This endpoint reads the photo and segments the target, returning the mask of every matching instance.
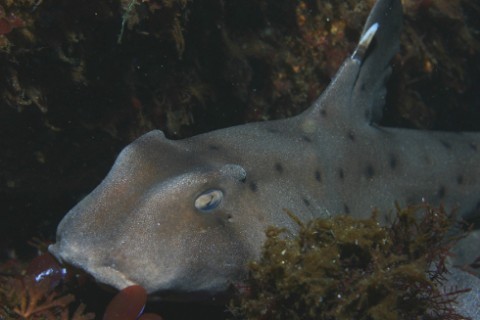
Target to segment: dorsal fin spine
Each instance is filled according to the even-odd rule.
[[[377,31],[379,27],[379,23],[373,23],[361,38],[356,49],[352,55],[351,58],[355,60],[362,61],[365,57],[365,55]]]

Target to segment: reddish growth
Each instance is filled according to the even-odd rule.
[[[24,27],[25,23],[22,19],[16,16],[15,14],[11,13],[7,15],[3,7],[1,5],[0,8],[0,35],[4,35],[9,33],[15,28],[20,27]]]
[[[151,313],[142,314],[147,298],[147,294],[144,288],[138,285],[134,285],[123,289],[113,298],[107,307],[102,320],[136,320],[138,317],[138,320],[162,320],[162,318],[158,315]]]

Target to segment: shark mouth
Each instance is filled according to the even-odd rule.
[[[57,260],[63,263],[67,263],[86,272],[95,278],[99,282],[110,286],[120,290],[126,287],[137,284],[120,271],[116,269],[114,265],[98,265],[95,260],[91,259],[85,253],[80,250],[76,250],[74,246],[69,246],[66,249],[62,244],[57,242],[58,243],[53,244],[48,247],[49,252],[55,256]]]

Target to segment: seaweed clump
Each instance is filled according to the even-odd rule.
[[[245,292],[231,305],[234,317],[250,319],[356,319],[360,320],[389,319],[467,319],[453,310],[453,303],[458,295],[470,289],[446,291],[441,286],[447,271],[445,263],[449,248],[460,236],[445,236],[452,225],[452,219],[443,210],[422,206],[398,210],[395,221],[391,227],[381,227],[374,214],[370,219],[356,220],[349,216],[340,216],[330,219],[317,219],[305,224],[298,221],[300,228],[298,236],[290,237],[285,229],[271,227],[267,232],[267,238],[261,260],[250,264],[250,274]]]
[[[71,309],[76,299],[64,280],[67,273],[55,260],[50,254],[45,253],[33,259],[27,266],[16,260],[12,259],[0,265],[0,319],[5,320],[14,320],[18,319],[31,320],[39,319],[44,320],[90,320],[94,319],[94,313],[85,313],[85,305],[82,303],[77,304],[76,309]]]

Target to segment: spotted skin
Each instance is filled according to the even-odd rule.
[[[295,213],[301,220],[345,214],[360,218],[368,217],[374,208],[390,213],[395,202],[404,205],[425,201],[435,204],[443,203],[447,208],[457,208],[464,217],[479,208],[480,182],[480,135],[476,133],[457,134],[382,127],[377,125],[384,104],[385,82],[390,72],[389,61],[397,50],[402,20],[400,0],[378,0],[369,17],[357,49],[345,62],[328,88],[311,107],[299,115],[288,119],[247,124],[219,130],[177,141],[169,140],[158,130],[147,133],[122,150],[106,179],[66,215],[58,227],[57,240],[49,249],[59,259],[84,269],[99,281],[120,289],[132,284],[139,284],[160,296],[187,299],[223,292],[233,282],[240,281],[245,275],[245,262],[259,257],[267,226],[275,225],[295,231],[297,226],[285,210]]]

